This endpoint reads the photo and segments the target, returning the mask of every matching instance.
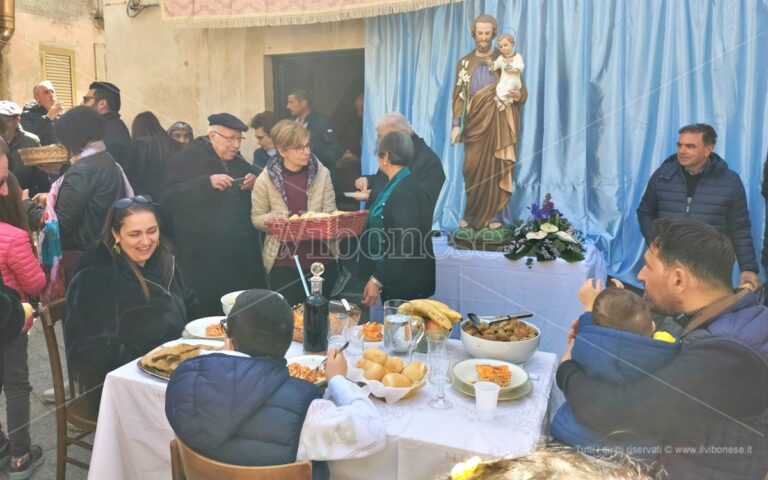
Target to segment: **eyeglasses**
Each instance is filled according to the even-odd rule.
[[[88,101],[97,98],[93,96],[83,96],[82,99],[83,103],[87,103]]]
[[[227,324],[228,320],[227,318],[220,320],[219,324],[222,331],[227,337],[229,337]]]
[[[140,196],[122,198],[118,200],[113,204],[114,208],[120,209],[124,209],[129,207],[135,204],[139,204],[143,205],[152,204],[152,200],[151,196],[147,195],[138,195]]]
[[[212,132],[221,137],[226,141],[229,143],[241,143],[244,139],[244,137],[240,136],[231,136],[233,137],[227,136],[222,134],[217,131],[213,130]]]
[[[0,188],[3,188],[5,186],[8,177],[6,176],[7,177],[0,178]]]
[[[294,150],[298,151],[309,150],[307,151],[311,150],[311,149],[309,142],[308,144],[301,145],[293,147],[291,148]]]

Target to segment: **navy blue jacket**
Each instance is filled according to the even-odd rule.
[[[557,383],[565,395],[576,418],[594,430],[605,433],[617,430],[629,430],[651,436],[661,436],[664,446],[659,461],[673,480],[723,479],[744,480],[762,480],[768,470],[768,345],[768,309],[760,304],[757,295],[749,293],[718,313],[706,324],[683,336],[680,352],[675,359],[655,371],[653,375],[625,385],[619,385],[591,376],[575,361],[564,361],[557,370]],[[733,447],[727,451],[721,450],[727,446]]]
[[[217,353],[197,357],[182,363],[172,375],[166,393],[166,415],[177,437],[195,451],[209,458],[226,463],[247,466],[261,466],[285,464],[295,462],[302,428],[309,405],[315,399],[322,397],[320,389],[309,382],[289,377],[285,359],[278,360],[266,357],[242,357]],[[313,462],[313,479],[328,479],[327,465],[323,462]]]
[[[678,162],[676,154],[669,157],[663,163],[652,175],[637,211],[638,220],[646,243],[650,243],[653,232],[653,220],[661,218],[691,218],[710,225],[730,238],[734,247],[740,270],[758,272],[759,268],[756,259],[744,187],[737,173],[729,169],[727,163],[716,154],[712,153],[707,164],[701,173],[702,177],[695,190],[690,205],[687,204],[687,188],[684,174]]]
[[[599,326],[592,324],[592,313],[584,313],[579,320],[579,330],[572,352],[572,359],[578,363],[591,375],[611,383],[622,384],[634,382],[671,361],[678,353],[681,344],[662,341],[636,334]],[[636,458],[651,460],[655,455],[649,454],[651,447],[656,447],[659,443],[657,438],[632,435],[614,435],[610,440],[580,424],[574,416],[567,402],[557,411],[550,429],[552,435],[561,442],[577,447],[607,447],[619,445],[626,447],[646,447],[646,450],[634,449]]]

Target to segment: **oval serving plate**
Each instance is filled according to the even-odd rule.
[[[170,373],[162,370],[159,370],[143,364],[142,359],[164,347],[174,346],[179,344],[202,345],[223,348],[224,346],[224,342],[216,340],[194,339],[178,339],[167,342],[157,347],[137,360],[137,367],[143,372],[149,375],[163,380],[168,381],[170,377]]]

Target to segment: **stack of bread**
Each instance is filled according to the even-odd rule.
[[[423,362],[416,360],[406,365],[401,358],[394,356],[388,356],[384,351],[374,348],[365,350],[362,358],[356,363],[356,369],[350,369],[350,379],[357,381],[361,381],[369,386],[372,394],[386,400],[390,403],[403,399],[409,398],[415,394],[417,389],[423,385],[427,370]]]
[[[445,304],[436,300],[426,299],[418,299],[403,303],[398,308],[398,312],[404,314],[420,317],[424,320],[427,333],[440,333],[448,335],[452,329],[454,324],[462,322],[462,315],[458,312],[453,310]]]

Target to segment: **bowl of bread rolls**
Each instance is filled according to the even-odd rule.
[[[364,351],[362,359],[358,360],[354,367],[350,366],[348,373],[348,379],[365,385],[372,395],[391,403],[410,398],[415,395],[418,389],[424,385],[427,371],[426,365],[417,359],[406,365],[402,358],[395,356],[391,356],[379,349],[371,348]]]

